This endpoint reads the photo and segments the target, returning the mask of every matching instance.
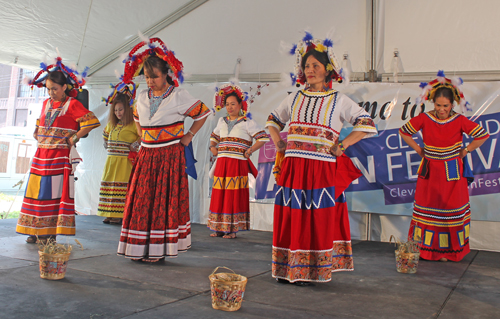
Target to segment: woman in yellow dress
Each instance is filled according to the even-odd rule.
[[[123,93],[118,93],[113,98],[111,104],[108,123],[103,132],[104,146],[107,150],[108,154],[102,178],[100,190],[100,195],[97,215],[106,217],[102,223],[111,224],[121,224],[124,210],[127,187],[132,168],[132,163],[139,148],[140,144],[140,140],[133,117],[133,111],[131,107],[134,99]]]

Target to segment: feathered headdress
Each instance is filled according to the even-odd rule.
[[[314,38],[312,34],[306,31],[303,39],[296,44],[295,43],[289,51],[289,54],[295,55],[296,59],[294,73],[289,73],[293,84],[298,83],[304,85],[306,84],[306,77],[301,66],[303,57],[311,50],[316,50],[320,52],[324,52],[328,57],[329,62],[326,66],[326,70],[331,72],[331,78],[337,82],[341,83],[346,76],[337,60],[333,51],[333,42],[328,36],[323,40]]]
[[[427,100],[433,100],[435,95],[436,90],[442,87],[446,87],[450,89],[453,93],[454,99],[461,108],[463,114],[467,111],[473,111],[470,107],[470,103],[466,101],[462,92],[460,88],[463,83],[462,79],[458,77],[450,79],[445,77],[445,74],[443,70],[439,70],[437,74],[437,78],[427,83],[422,81],[419,86],[423,89],[421,94],[416,100],[416,104],[418,105]]]
[[[36,85],[38,88],[44,87],[48,74],[52,72],[58,71],[62,72],[65,76],[67,80],[67,86],[70,91],[68,95],[75,98],[77,94],[77,90],[81,88],[85,83],[85,78],[89,69],[87,66],[81,74],[71,68],[64,65],[61,57],[57,57],[54,64],[48,65],[45,63],[40,63],[41,70],[39,71],[33,79],[28,79],[26,83],[32,87]]]
[[[111,83],[110,85],[113,90],[110,95],[106,98],[102,98],[103,102],[106,102],[106,105],[113,102],[114,98],[119,94],[124,94],[128,96],[130,100],[129,106],[130,105],[131,107],[134,103],[136,95],[136,91],[137,87],[135,83],[131,81],[129,83],[125,83],[122,81],[115,85]]]
[[[229,83],[215,88],[214,103],[214,108],[218,111],[225,107],[225,103],[227,95],[231,93],[235,92],[241,100],[243,115],[251,118],[251,116],[248,112],[248,93],[243,91],[237,84]]]
[[[130,52],[125,60],[124,59],[125,66],[123,82],[130,83],[137,76],[144,73],[143,66],[144,68],[144,63],[148,56],[155,55],[167,62],[169,69],[169,76],[172,77],[176,87],[183,82],[183,64],[175,56],[173,51],[168,50],[162,39],[157,38],[145,39],[145,40],[135,46]],[[139,50],[147,45],[147,49],[138,53]]]

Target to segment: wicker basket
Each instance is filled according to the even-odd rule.
[[[226,267],[217,267],[209,277],[211,289],[212,308],[227,311],[237,311],[241,306],[247,281],[246,277],[235,273],[234,271]],[[216,273],[219,268],[226,268],[234,273]]]
[[[44,279],[55,280],[64,279],[69,259],[71,253],[59,254],[49,254],[39,251],[39,257],[40,277]]]
[[[396,264],[397,270],[398,272],[403,273],[413,274],[417,272],[418,263],[419,259],[419,253],[403,253],[398,250],[395,250]]]

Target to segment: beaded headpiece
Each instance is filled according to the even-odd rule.
[[[106,105],[113,102],[114,98],[119,94],[124,94],[128,96],[130,101],[129,105],[132,106],[134,103],[136,95],[136,91],[137,87],[135,83],[131,81],[129,82],[131,83],[125,83],[122,81],[115,85],[111,83],[110,85],[113,90],[111,94],[106,98],[102,98],[103,102],[106,102]]]
[[[150,56],[155,55],[167,62],[169,69],[169,76],[172,77],[176,87],[183,82],[183,64],[175,56],[173,51],[168,50],[163,41],[159,38],[152,38],[148,41],[143,41],[135,46],[130,52],[124,61],[125,65],[123,80],[123,82],[128,83],[132,82],[133,78],[144,73],[144,61]],[[139,50],[147,45],[147,49],[138,53]]]
[[[241,103],[242,107],[243,115],[247,116],[248,106],[248,93],[243,91],[240,86],[230,83],[215,88],[216,92],[214,96],[214,106],[217,112],[221,110],[221,109],[225,107],[226,96],[231,93],[235,92],[242,101]]]
[[[65,76],[67,80],[67,86],[70,91],[69,94],[72,97],[76,97],[77,93],[77,89],[81,88],[85,83],[85,78],[89,69],[88,67],[80,74],[76,71],[64,65],[61,57],[57,57],[54,64],[48,65],[42,62],[40,65],[41,69],[36,75],[33,79],[29,79],[27,83],[30,87],[36,86],[40,88],[45,86],[46,79],[49,73],[58,71],[62,72]]]
[[[420,82],[420,86],[423,90],[419,97],[418,97],[416,101],[417,105],[421,104],[424,101],[429,100],[433,100],[435,95],[436,90],[443,87],[449,88],[453,93],[454,101],[460,106],[463,113],[466,111],[473,111],[470,107],[470,103],[466,101],[462,92],[460,88],[463,83],[462,79],[458,77],[450,79],[445,77],[445,74],[443,70],[439,70],[437,74],[437,78],[428,83],[424,82]]]
[[[301,66],[303,57],[311,50],[315,50],[326,54],[329,62],[326,66],[326,70],[330,72],[331,70],[331,78],[340,83],[342,82],[345,75],[333,52],[333,41],[327,37],[323,40],[314,38],[311,33],[305,31],[305,35],[303,39],[293,46],[289,52],[291,55],[295,55],[296,59],[295,66],[295,72],[290,74],[293,84],[298,83],[304,85],[306,84],[306,77]]]

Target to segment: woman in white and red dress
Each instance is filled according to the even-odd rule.
[[[250,229],[248,173],[256,174],[256,170],[249,158],[251,154],[261,148],[269,139],[264,129],[247,116],[247,107],[246,94],[238,85],[228,84],[221,87],[215,94],[215,108],[219,110],[225,107],[229,116],[220,118],[210,138],[210,149],[213,155],[217,156],[208,221],[208,226],[213,232],[210,237],[236,238],[237,231]],[[252,146],[252,139],[257,140]]]
[[[295,77],[300,84],[307,84],[306,88],[290,94],[270,115],[266,125],[278,151],[285,153],[281,168],[281,174],[277,180],[278,188],[276,194],[274,214],[272,260],[272,276],[280,282],[302,283],[330,281],[332,272],[336,271],[353,270],[352,251],[346,198],[343,192],[353,180],[361,176],[360,172],[343,153],[345,149],[362,139],[376,134],[376,129],[372,119],[361,107],[346,96],[330,87],[332,79],[341,81],[342,77],[333,53],[330,39],[319,40],[306,33],[306,37],[295,46],[295,53],[297,60]],[[353,130],[342,142],[338,139],[343,125],[343,120],[353,124]],[[279,131],[283,130],[288,121],[289,126],[286,144],[281,138]]]
[[[156,262],[167,257],[176,257],[179,251],[185,251],[191,247],[191,230],[189,210],[189,196],[188,181],[186,171],[185,148],[205,122],[210,111],[201,101],[194,98],[184,89],[178,88],[177,79],[182,79],[182,65],[158,38],[152,38],[149,45],[159,42],[159,46],[147,50],[129,59],[133,66],[124,75],[125,83],[143,68],[148,88],[138,95],[134,116],[138,131],[142,137],[141,145],[128,187],[118,253],[136,261]],[[184,129],[184,120],[188,116],[195,121],[189,129]],[[133,48],[131,55],[138,50]]]
[[[446,78],[441,70],[437,79],[423,86],[425,90],[422,98],[434,101],[434,109],[414,117],[400,129],[400,134],[404,141],[418,153],[423,159],[418,171],[419,177],[417,181],[412,222],[408,237],[420,243],[420,257],[427,260],[459,261],[470,252],[469,243],[470,221],[470,208],[467,179],[464,175],[464,156],[480,147],[490,135],[480,125],[453,111],[454,101],[464,105],[465,101],[458,85],[462,80],[456,82]],[[419,146],[411,136],[422,129],[424,147]],[[464,133],[475,138],[468,146],[462,147]]]
[[[70,153],[71,149],[81,137],[100,125],[98,119],[78,101],[73,98],[77,94],[76,89],[85,83],[84,79],[78,80],[72,70],[67,69],[58,57],[56,64],[44,68],[30,84],[46,88],[51,98],[44,101],[40,118],[38,120],[34,135],[38,142],[36,153],[33,159],[21,211],[16,228],[16,232],[29,235],[27,243],[35,243],[38,235],[39,241],[45,241],[50,237],[54,238],[58,235],[75,235],[74,180],[72,163]],[[42,76],[47,71],[48,75]]]

